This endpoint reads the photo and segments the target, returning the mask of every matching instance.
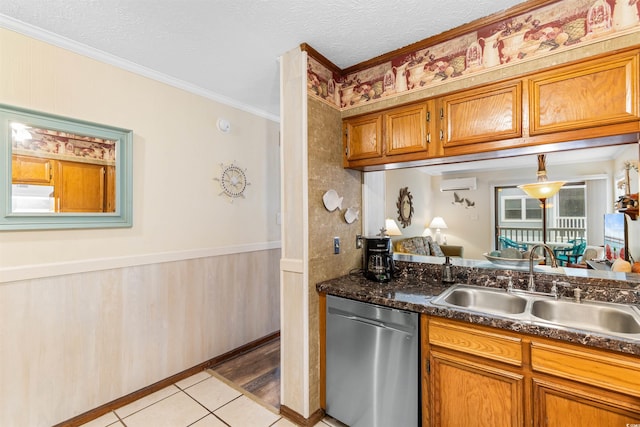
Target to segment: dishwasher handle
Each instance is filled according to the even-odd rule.
[[[379,328],[402,333],[409,335],[413,335],[414,331],[414,328],[410,326],[407,326],[396,323],[387,323],[372,319],[355,315],[341,310],[329,307],[328,314],[344,318],[348,320],[354,321]]]

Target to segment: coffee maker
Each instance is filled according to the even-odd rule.
[[[392,254],[390,237],[384,236],[382,237],[364,237],[365,245],[363,267],[365,277],[371,280],[379,282],[388,282],[392,278],[394,271],[394,264]]]

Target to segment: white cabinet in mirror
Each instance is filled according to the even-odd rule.
[[[0,200],[0,230],[90,228],[128,227],[132,226],[132,149],[133,131],[0,104],[0,157],[3,169],[0,175],[0,184],[7,196]]]

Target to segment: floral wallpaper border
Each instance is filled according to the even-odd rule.
[[[15,130],[12,139],[12,148],[13,154],[19,154],[74,161],[73,160],[97,161],[101,163],[114,165],[116,156],[116,140],[112,140],[47,129],[43,129],[29,126],[24,128],[28,133],[27,137],[17,137]]]
[[[386,62],[345,76],[334,73],[311,56],[308,61],[307,82],[310,94],[341,109],[348,109],[391,96],[397,96],[441,83],[453,79],[497,67],[511,65],[523,60],[550,54],[559,49],[570,49],[594,40],[609,38],[617,34],[640,31],[640,0],[563,0],[504,20],[439,44],[410,53],[397,56]]]

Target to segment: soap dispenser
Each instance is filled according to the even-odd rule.
[[[450,257],[446,255],[445,260],[445,262],[442,267],[442,283],[454,283],[455,281],[452,265],[450,261]]]

